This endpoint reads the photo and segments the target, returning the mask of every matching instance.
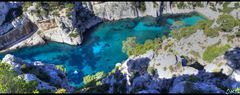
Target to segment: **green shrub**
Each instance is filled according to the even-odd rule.
[[[139,1],[140,5],[139,7],[140,11],[144,12],[146,9],[146,7],[145,2],[140,2]]]
[[[240,31],[236,32],[235,33],[236,37],[240,37]]]
[[[211,26],[213,22],[212,20],[201,20],[199,21],[195,24],[196,25],[186,27],[182,27],[180,30],[171,32],[172,37],[178,40],[182,39],[180,38],[188,37],[197,31],[197,29],[201,29],[205,30],[205,28],[207,28]]]
[[[40,13],[41,16],[45,16],[49,13],[45,10],[41,10]]]
[[[148,66],[147,71],[150,75],[154,75],[155,74],[155,70],[154,67],[149,67]]]
[[[52,15],[56,16],[60,16],[59,12],[58,11],[54,11],[53,13],[52,11]]]
[[[109,75],[114,74],[118,68],[116,65],[112,71],[107,74]]]
[[[42,3],[38,1],[39,2],[34,2],[36,3],[35,7],[37,8],[35,9],[40,9],[42,7]]]
[[[164,69],[165,72],[167,69],[167,67],[162,68]]]
[[[229,13],[235,8],[231,8],[227,6],[231,3],[229,2],[224,2],[223,4],[223,8],[222,12],[227,13]]]
[[[83,82],[85,86],[86,87],[91,86],[95,86],[100,83],[97,82],[106,76],[106,75],[103,71],[102,72],[98,72],[94,75],[88,75],[83,78]]]
[[[103,84],[101,81],[97,81],[96,84],[96,86],[99,86]]]
[[[196,2],[196,6],[197,6],[201,8],[205,7],[204,6],[201,2]]]
[[[69,37],[73,37],[74,38],[78,37],[79,34],[77,33],[71,33],[70,32]]]
[[[216,22],[218,22],[216,23],[220,25],[220,29],[225,32],[229,32],[233,30],[232,29],[237,25],[237,20],[233,19],[235,18],[228,14],[223,14],[218,17]]]
[[[167,68],[172,72],[174,71],[174,67],[171,65]]]
[[[186,4],[183,2],[179,2],[178,4],[177,2],[177,7],[178,9],[182,9],[186,8]]]
[[[83,81],[85,85],[89,85],[89,83],[93,82],[95,80],[94,76],[88,75],[84,77],[83,80]]]
[[[3,63],[0,62],[0,90],[1,93],[32,93],[35,89],[36,91],[35,87],[38,85],[37,81],[24,82],[26,81],[22,79],[20,79],[18,78],[17,73],[13,70],[10,69],[11,66],[9,64]]]
[[[146,53],[148,50],[152,50],[151,49],[155,51],[156,50],[160,47],[161,38],[160,40],[160,38],[156,38],[153,40],[146,40],[144,44],[140,44],[136,43],[136,37],[128,37],[127,40],[122,42],[123,45],[122,50],[123,52],[127,53],[128,56],[134,55],[138,56],[136,55],[139,55]]]
[[[70,3],[66,4],[65,5],[66,9],[67,7],[67,12],[69,12],[74,8],[74,4]]]
[[[164,50],[170,50],[172,49],[168,49],[173,46],[173,42],[171,41],[166,44],[168,45],[165,45]]]
[[[234,5],[234,6],[236,9],[240,7],[239,2],[236,2]]]
[[[190,53],[191,54],[196,58],[200,57],[199,53],[193,50],[191,50]]]
[[[213,20],[200,20],[196,23],[198,24],[193,25],[198,29],[203,29],[204,30],[206,28],[212,27],[210,26],[213,24]]]
[[[105,75],[106,74],[102,71],[103,72],[97,72],[95,75],[95,79],[98,80],[104,77]]]
[[[48,9],[49,11],[53,11],[59,9],[60,5],[63,5],[58,2],[54,1],[49,1],[51,2],[46,2],[48,5]]]
[[[28,68],[26,64],[24,64],[20,67],[23,72],[27,72],[31,69],[29,68]]]
[[[22,6],[22,10],[25,11],[26,11],[28,7],[32,6],[32,2],[24,2]]]
[[[208,46],[205,50],[203,54],[203,60],[208,61],[206,62],[211,62],[213,60],[217,57],[225,53],[225,51],[227,51],[230,47],[231,49],[231,46],[227,44],[225,45],[213,44],[215,45]]]
[[[215,28],[205,28],[204,30],[204,34],[207,36],[212,38],[215,37],[219,36],[219,33],[217,29]]]
[[[65,72],[65,69],[63,65],[56,65],[56,68],[61,71],[64,72]]]
[[[188,81],[192,82],[196,82],[199,81],[199,78],[193,75],[190,75],[188,79]]]
[[[158,5],[154,0],[153,5],[153,6],[155,9]]]
[[[172,32],[173,39],[174,38],[178,40],[182,39],[180,38],[188,37],[194,33],[196,32],[196,31],[195,27],[191,26],[189,27],[184,27],[179,30],[181,31]]]
[[[55,93],[58,94],[66,93],[66,89],[62,88],[58,89],[57,90]]]
[[[227,35],[228,41],[228,42],[233,40],[235,36],[233,35]]]
[[[36,88],[33,92],[33,94],[39,94],[40,93]]]

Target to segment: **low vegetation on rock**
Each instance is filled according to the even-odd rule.
[[[38,85],[36,81],[33,81],[27,82],[21,78],[19,78],[16,72],[13,69],[12,70],[10,65],[6,63],[2,63],[0,62],[0,90],[1,93],[34,93],[32,92],[36,90],[35,86],[36,87]]]
[[[146,40],[144,44],[140,44],[136,42],[136,37],[128,37],[130,38],[126,38],[128,39],[122,42],[123,44],[122,51],[126,53],[128,56],[134,55],[138,56],[136,55],[140,55],[146,53],[146,51],[151,50],[151,49],[155,51],[156,50],[160,47],[161,40],[160,38],[156,38],[153,40]]]
[[[101,85],[101,82],[99,80],[105,77],[107,75],[103,72],[98,72],[94,75],[88,75],[83,78],[83,82],[85,86],[86,87],[96,85]]]
[[[226,50],[227,51],[230,47],[231,49],[231,46],[227,44],[225,45],[213,44],[215,45],[208,46],[204,52],[203,53],[203,60],[208,61],[206,62],[211,62],[212,61],[217,57],[224,54]]]

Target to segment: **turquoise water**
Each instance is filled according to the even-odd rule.
[[[148,39],[154,39],[154,38],[169,34],[170,27],[175,21],[180,20],[184,22],[187,27],[194,24],[198,21],[205,18],[198,15],[190,15],[188,16],[176,16],[170,17],[156,18],[148,16],[140,18],[130,19],[124,19],[116,21],[106,22],[101,24],[92,30],[92,32],[86,33],[84,35],[84,41],[82,45],[78,46],[72,46],[60,43],[50,42],[44,45],[38,46],[28,47],[9,52],[8,53],[12,54],[25,60],[30,62],[33,61],[41,61],[45,63],[54,64],[59,65],[59,64],[63,65],[66,69],[68,78],[71,84],[77,87],[82,85],[83,77],[84,76],[89,74],[93,74],[100,71],[108,72],[112,70],[117,62],[121,62],[127,59],[127,55],[122,52],[122,41],[128,37],[135,36],[138,43],[143,43]],[[0,57],[1,58],[6,54],[1,54]]]

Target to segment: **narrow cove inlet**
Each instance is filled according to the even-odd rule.
[[[190,14],[186,15],[177,15],[171,16],[157,17],[157,18],[149,16],[138,18],[131,19],[129,18],[113,21],[107,21],[100,24],[90,31],[86,31],[84,35],[84,42],[79,46],[74,46],[53,42],[48,42],[47,44],[43,45],[36,46],[23,48],[5,53],[0,55],[1,60],[6,54],[12,54],[25,60],[30,62],[37,61],[41,61],[48,64],[62,65],[65,67],[68,79],[71,85],[76,86],[74,87],[79,87],[83,85],[83,77],[90,74],[93,74],[100,71],[104,71],[105,73],[109,72],[114,68],[116,63],[120,63],[128,58],[126,54],[122,52],[122,41],[126,40],[129,37],[136,37],[137,43],[144,43],[144,41],[149,39],[153,39],[157,37],[161,37],[164,35],[169,35],[170,31],[170,27],[177,21],[183,21],[185,24],[185,26],[190,26],[196,24],[200,20],[207,19],[197,14]]]

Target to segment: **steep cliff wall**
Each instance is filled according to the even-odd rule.
[[[31,36],[31,34],[32,34],[37,30],[37,26],[32,23],[26,18],[22,20],[22,25],[17,27],[18,28],[13,28],[12,30],[5,34],[0,36],[0,49],[3,49],[13,44],[15,44],[15,43],[25,39],[27,36]]]
[[[27,17],[39,27],[39,31],[41,31],[41,35],[44,39],[52,41],[66,43],[72,45],[77,45],[81,44],[83,37],[82,33],[84,32],[91,27],[101,22],[101,19],[96,17],[91,13],[86,8],[82,7],[80,2],[70,3],[64,3],[63,2],[61,6],[55,5],[60,2],[48,2],[39,4],[39,3],[34,2],[32,6],[27,7],[27,9],[24,13]],[[54,8],[56,10],[50,10]],[[44,6],[48,5],[48,7]],[[40,14],[38,13],[40,10]]]
[[[224,6],[227,5],[229,7],[233,7],[234,3],[237,3],[235,2],[230,2],[230,4],[225,4],[222,2],[172,2],[168,1],[164,2],[157,1],[155,2],[87,2],[83,3],[86,7],[93,11],[95,15],[101,18],[109,20],[115,20],[123,18],[130,18],[141,17],[149,15],[154,17],[166,14],[170,14],[187,13],[195,11],[200,13],[211,19],[213,19],[222,12],[219,10],[223,10]],[[229,13],[233,15],[236,17],[240,17],[239,12],[236,7],[236,9]]]

